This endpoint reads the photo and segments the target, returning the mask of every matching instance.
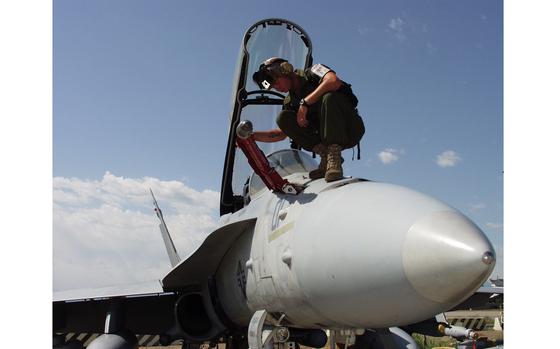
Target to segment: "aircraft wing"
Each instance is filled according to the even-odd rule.
[[[481,287],[475,293],[460,304],[449,310],[450,311],[458,310],[477,309],[489,309],[498,308],[498,304],[496,300],[503,297],[503,287]]]
[[[97,299],[117,297],[128,297],[147,295],[158,295],[164,293],[160,280],[151,281],[134,284],[107,287],[90,289],[82,289],[59,291],[53,293],[53,302],[66,301],[83,301]]]
[[[254,226],[257,218],[252,218],[231,223],[221,227],[210,234],[199,248],[188,258],[184,260],[163,278],[162,283],[165,290],[176,290],[183,289],[205,282],[208,276],[214,273],[222,259],[233,243],[242,233]]]
[[[503,294],[503,287],[494,287],[490,286],[492,287],[480,287],[477,293],[482,293],[499,294]]]
[[[74,336],[86,344],[100,334],[105,333],[106,319],[109,312],[116,303],[121,307],[123,322],[122,326],[136,335],[140,345],[159,342],[159,335],[166,333],[176,325],[175,312],[178,300],[184,292],[200,292],[209,275],[214,273],[221,260],[232,244],[243,232],[253,227],[257,219],[253,218],[228,224],[211,233],[194,253],[175,267],[163,280],[163,285],[160,280],[127,285],[92,289],[72,290],[57,292],[53,294],[53,328],[55,333],[65,336],[67,341]]]
[[[124,327],[136,335],[140,345],[152,345],[159,342],[159,336],[173,326],[175,322],[174,313],[174,306],[178,296],[174,293],[164,293],[159,280],[155,281],[123,286],[56,292],[53,296],[53,327],[54,333],[61,335],[67,340],[76,339],[87,345],[97,337],[105,332],[106,318],[108,312],[117,302],[124,310]]]

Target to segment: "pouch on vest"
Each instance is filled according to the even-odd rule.
[[[352,90],[351,85],[343,81],[342,84],[343,82],[342,86],[336,91],[345,95],[349,98],[352,108],[356,108],[358,104],[359,100],[358,99],[355,95]]]

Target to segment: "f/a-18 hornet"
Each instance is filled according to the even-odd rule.
[[[260,89],[250,77],[264,59],[275,56],[287,59],[298,69],[312,66],[312,43],[307,33],[297,24],[281,19],[267,19],[254,24],[244,34],[237,68],[221,191],[219,228],[210,234],[196,251],[183,261],[179,257],[154,197],[161,230],[172,268],[161,280],[138,285],[55,293],[53,307],[54,346],[61,348],[79,347],[113,349],[181,343],[185,349],[205,343],[212,345],[222,342],[230,349],[245,348],[260,349],[274,345],[296,347],[300,345],[319,348],[326,344],[328,331],[333,342],[365,348],[415,348],[412,332],[434,335],[452,334],[464,338],[474,337],[471,331],[448,325],[441,314],[470,299],[487,279],[495,264],[494,249],[484,233],[462,213],[440,201],[405,187],[350,176],[328,183],[323,179],[310,180],[307,173],[318,166],[310,154],[290,147],[288,143],[266,143],[262,152],[251,137],[252,129],[262,130],[275,128],[275,117],[281,108],[284,94]]]

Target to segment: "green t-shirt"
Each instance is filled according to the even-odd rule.
[[[313,92],[320,84],[325,75],[330,72],[335,72],[327,66],[320,64],[316,64],[305,70],[296,70],[295,73],[300,81],[301,87],[299,93],[295,91],[289,91],[288,95],[285,98],[283,104],[283,110],[290,110],[297,111],[301,100]],[[351,88],[351,85],[343,81],[342,82],[342,86],[336,91],[346,95],[350,99],[351,105],[355,108],[357,107],[358,101]],[[312,114],[320,112],[320,103],[315,103],[310,106],[308,113],[312,113]]]

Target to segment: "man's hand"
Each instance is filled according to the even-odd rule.
[[[300,127],[306,127],[308,126],[308,122],[306,116],[308,109],[306,106],[302,105],[300,105],[300,106],[297,113],[297,122]]]

